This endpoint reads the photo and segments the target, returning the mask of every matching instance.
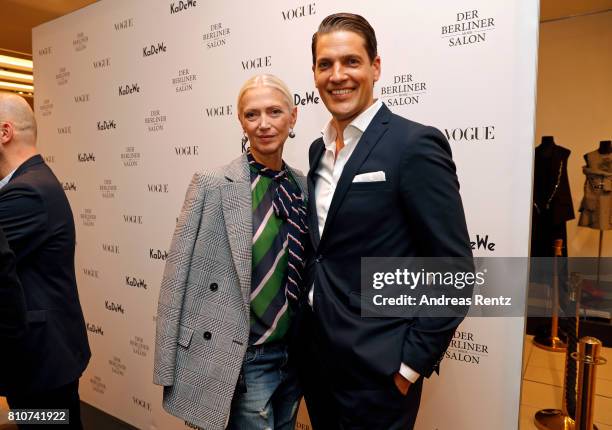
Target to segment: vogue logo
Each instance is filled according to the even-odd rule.
[[[97,218],[95,214],[92,210],[93,209],[85,208],[81,214],[80,213],[80,217],[82,221],[83,226],[90,227],[94,227]]]
[[[218,106],[205,108],[205,112],[208,117],[231,116],[233,116],[232,107],[232,105],[225,105],[223,106]]]
[[[99,279],[99,272],[100,271],[91,269],[85,268],[83,268],[83,271],[84,275],[92,278]]]
[[[130,340],[130,345],[132,346],[132,350],[134,354],[144,357],[146,357],[148,353],[149,349],[148,345],[144,343],[144,339],[142,337],[136,336],[135,335],[134,339]]]
[[[53,103],[49,100],[51,99],[44,99],[43,104],[39,106],[39,112],[40,110],[42,116],[50,116],[52,113],[53,107]]]
[[[296,93],[294,95],[294,103],[296,106],[300,105],[304,106],[310,104],[319,104],[320,100],[320,98],[316,95],[314,91],[310,91],[312,92],[306,92],[304,96],[302,96]]]
[[[175,86],[175,92],[181,92],[188,91],[192,90],[192,82],[196,80],[197,76],[194,74],[190,74],[189,69],[181,69],[178,73],[178,77],[172,79],[172,85]]]
[[[157,250],[150,248],[150,251],[149,258],[155,260],[160,260],[164,261],[166,260],[168,256],[168,252],[157,249]]]
[[[45,163],[49,164],[53,164],[55,162],[55,158],[54,155],[45,155],[44,157]]]
[[[119,254],[119,246],[115,244],[102,244],[102,248],[104,252],[115,254]]]
[[[427,87],[426,83],[424,82],[415,81],[412,74],[402,74],[393,76],[393,81],[391,85],[381,86],[381,97],[387,106],[395,106],[412,105],[417,104],[421,101],[421,97],[426,93]]]
[[[456,23],[449,25],[441,26],[441,37],[448,39],[448,46],[453,47],[485,42],[486,41],[487,33],[495,28],[494,18],[480,18],[478,9],[469,11],[456,13]]]
[[[121,154],[121,158],[123,162],[124,167],[133,167],[137,166],[140,158],[140,153],[135,151],[135,147],[126,147],[126,148],[125,152]]]
[[[209,49],[225,45],[229,36],[230,32],[230,28],[223,28],[222,23],[217,23],[210,26],[210,32],[203,34],[203,40],[206,44],[207,49]]]
[[[132,396],[133,404],[143,409],[150,411],[151,409],[150,403],[138,398],[134,396]]]
[[[70,72],[68,71],[67,71],[66,67],[61,67],[56,75],[56,79],[57,85],[61,86],[67,84],[70,76]]]
[[[111,120],[107,121],[103,121],[98,121],[97,124],[97,130],[100,131],[104,131],[112,129],[116,129],[117,126],[115,120]]]
[[[198,428],[197,426],[186,421],[184,421],[184,424],[187,428],[199,430],[199,426]]]
[[[103,336],[104,334],[104,332],[101,326],[92,324],[90,323],[86,323],[86,329],[91,333]]]
[[[159,42],[161,43],[157,43],[157,45],[153,45],[153,44],[148,47],[144,47],[143,50],[143,57],[147,57],[158,54],[164,52],[166,52],[167,49],[164,42]]]
[[[73,46],[76,52],[79,52],[87,48],[88,37],[82,32],[78,32],[76,36],[76,39],[73,40]]]
[[[94,153],[78,153],[77,158],[79,163],[80,162],[95,162],[96,158]]]
[[[74,182],[63,182],[62,184],[64,191],[76,191],[77,189],[76,183]]]
[[[249,59],[241,61],[243,70],[249,70],[262,68],[271,66],[271,56],[267,56],[263,57],[258,57],[253,59]]]
[[[94,61],[93,64],[94,69],[110,67],[110,57],[108,57],[106,58]]]
[[[114,198],[116,193],[118,189],[117,185],[113,185],[111,180],[109,179],[105,179],[101,185],[100,184],[99,189],[103,198]]]
[[[82,94],[80,95],[74,96],[74,99],[75,103],[80,103],[89,102],[89,94]]]
[[[142,223],[142,216],[130,215],[125,215],[124,213],[123,218],[124,222],[126,223],[133,224],[137,224],[141,225]]]
[[[471,250],[485,250],[494,252],[496,244],[493,242],[489,241],[489,235],[481,236],[477,234],[475,240],[470,242]]]
[[[173,14],[177,13],[190,8],[198,6],[196,0],[179,0],[181,1],[171,3],[170,8],[170,13]]]
[[[145,281],[146,280],[135,278],[136,277],[125,276],[125,282],[127,286],[133,287],[141,289],[147,289],[147,285]]]
[[[59,127],[58,126],[57,131],[59,135],[64,135],[71,134],[71,126],[66,126],[62,127]]]
[[[159,110],[152,110],[149,117],[145,117],[144,123],[147,124],[149,132],[153,132],[162,131],[164,127],[163,123],[167,122],[166,121],[166,115],[161,115]]]
[[[109,359],[109,364],[111,367],[111,371],[116,374],[123,377],[126,370],[126,365],[122,364],[121,359],[118,357],[114,356],[110,361]]]
[[[456,331],[454,334],[449,346],[445,353],[445,358],[472,364],[479,365],[482,358],[488,356],[488,345],[477,343],[474,339],[474,335],[472,332],[462,331]]]
[[[287,11],[282,11],[283,20],[287,21],[288,20],[292,20],[294,19],[316,14],[315,3],[311,3],[306,5],[300,6],[296,8],[285,10]]]
[[[495,134],[494,136],[495,126],[482,126],[480,127],[472,127],[448,129],[444,129],[444,133],[449,141],[453,141],[457,142],[464,141],[484,141],[495,140]]]
[[[129,18],[114,24],[114,27],[116,31],[124,30],[130,28],[134,26],[133,22],[133,18]]]
[[[140,92],[140,88],[138,84],[134,83],[135,84],[128,84],[121,86],[118,87],[118,90],[119,96],[127,95]]]
[[[147,184],[147,188],[149,192],[154,193],[168,193],[168,184]]]
[[[113,302],[105,301],[105,308],[109,311],[124,314],[125,312],[123,305],[119,304]]]
[[[179,156],[188,156],[199,155],[199,148],[198,144],[193,146],[186,146],[174,147],[176,155]]]
[[[49,47],[41,48],[38,51],[39,56],[51,55],[52,51],[52,47],[51,46],[47,46]]]

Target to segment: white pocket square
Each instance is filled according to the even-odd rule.
[[[385,171],[377,171],[375,172],[371,172],[359,174],[354,176],[353,183],[368,182],[382,182],[386,181]]]

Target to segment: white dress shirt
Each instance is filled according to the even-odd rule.
[[[315,190],[315,201],[317,213],[319,233],[322,237],[331,202],[340,177],[346,164],[356,147],[365,131],[382,106],[382,101],[376,100],[372,105],[358,116],[349,124],[345,128],[343,133],[344,147],[336,154],[336,141],[337,133],[331,119],[322,131],[322,136],[325,149],[314,174]],[[416,382],[421,375],[402,362],[399,371],[401,375],[412,383]],[[313,297],[314,283],[308,294],[309,305],[313,306]]]
[[[5,177],[1,180],[0,181],[0,189],[1,189],[6,185],[7,185],[10,180],[14,174],[17,169],[16,167],[13,171],[12,171]]]

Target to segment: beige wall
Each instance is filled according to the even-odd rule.
[[[583,194],[584,176],[581,169],[584,164],[583,155],[597,148],[600,140],[612,140],[612,11],[595,15],[573,18],[540,24],[540,35],[536,122],[536,146],[543,135],[554,135],[556,143],[571,150],[568,166],[568,172],[576,219],[568,222],[568,256],[597,256],[599,231],[577,226],[578,211]],[[602,255],[612,257],[612,230],[605,231]]]

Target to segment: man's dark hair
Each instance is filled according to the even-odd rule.
[[[327,16],[321,23],[317,31],[313,34],[311,46],[313,65],[316,63],[316,47],[318,36],[336,31],[348,31],[356,33],[364,39],[364,46],[372,63],[377,55],[377,43],[375,31],[366,19],[359,15],[350,13],[337,13]]]

